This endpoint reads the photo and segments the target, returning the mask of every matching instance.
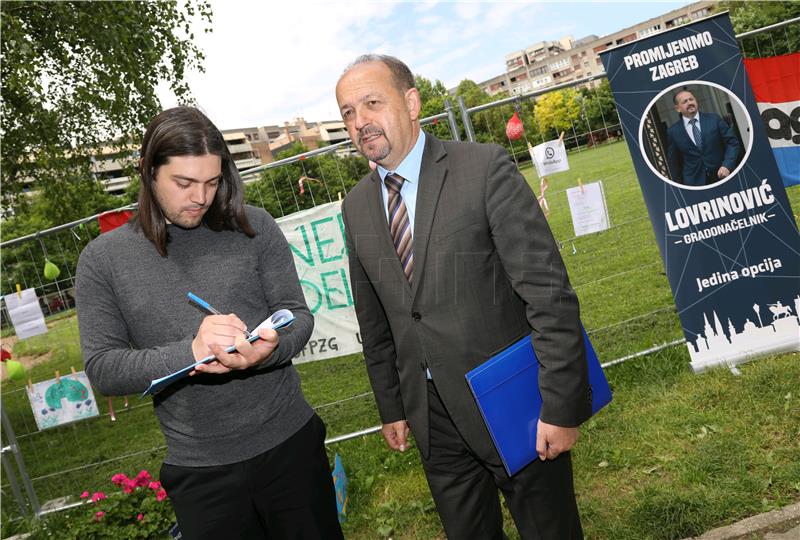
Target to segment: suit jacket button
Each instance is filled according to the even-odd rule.
[[[412,315],[412,319],[415,321],[420,321],[422,317],[420,313],[418,312],[413,312]]]

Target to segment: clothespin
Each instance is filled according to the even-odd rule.
[[[77,373],[74,367],[72,366],[70,366],[70,368],[72,375],[77,375]]]
[[[562,131],[559,137],[559,141],[563,143],[563,140],[565,133],[566,132]]]
[[[32,379],[29,377],[28,376],[27,383],[27,387],[29,391],[30,392],[32,393],[33,392],[33,388]]]
[[[110,418],[112,422],[115,422],[116,420],[115,412],[113,406],[113,402],[111,397],[108,397],[107,400],[109,411]]]
[[[57,384],[59,384],[61,383],[60,372],[61,371],[57,370],[55,372],[55,377]]]
[[[343,198],[340,190],[339,192],[337,192],[338,197],[338,201],[341,202]]]
[[[583,183],[581,178],[579,176],[578,179],[578,183],[580,190],[581,194],[585,192]]]
[[[16,291],[18,296],[21,301],[22,298],[22,292],[21,285],[18,283],[16,283]]]

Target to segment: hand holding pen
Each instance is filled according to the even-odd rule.
[[[224,315],[204,301],[192,293],[187,293],[190,299],[205,310],[216,316],[204,318],[192,343],[192,348],[196,361],[208,355],[209,351],[217,358],[213,362],[198,365],[190,375],[197,373],[225,373],[233,370],[246,369],[262,362],[268,358],[277,346],[279,338],[276,330],[268,328],[262,329],[256,337],[246,331],[245,325],[235,314]],[[242,332],[248,339],[231,334],[230,328],[235,328],[234,333]],[[235,346],[236,350],[229,353],[224,349],[231,346]]]
[[[213,307],[207,302],[191,292],[188,292],[187,295],[189,299],[208,312],[215,315],[224,315]],[[243,331],[244,335],[248,338],[252,338],[252,336],[245,327]]]

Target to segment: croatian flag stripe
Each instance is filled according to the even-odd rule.
[[[744,60],[761,116],[785,186],[800,184],[800,52],[787,55]]]

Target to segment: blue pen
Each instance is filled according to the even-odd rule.
[[[187,295],[190,300],[194,302],[202,308],[211,313],[217,315],[224,315],[213,307],[207,302],[191,292],[188,292]],[[247,338],[252,338],[252,335],[245,329],[243,331]]]

